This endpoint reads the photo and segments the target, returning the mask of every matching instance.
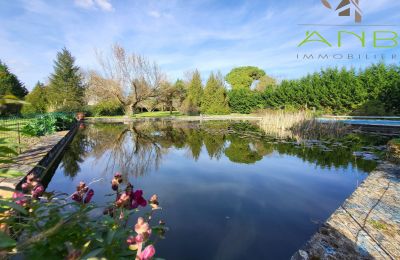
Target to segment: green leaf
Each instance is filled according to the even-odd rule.
[[[86,255],[81,258],[83,259],[98,259],[96,258],[95,257],[104,251],[104,248],[98,248],[91,251],[91,252]]]
[[[107,235],[107,244],[111,244],[112,241],[115,235],[116,231],[114,230],[109,230],[108,234]]]
[[[11,248],[16,246],[16,241],[11,238],[6,234],[5,233],[0,231],[0,249],[2,249]]]
[[[2,206],[6,206],[11,208],[21,213],[26,215],[28,214],[26,210],[21,206],[13,202],[6,201],[4,200],[0,200],[0,205]]]

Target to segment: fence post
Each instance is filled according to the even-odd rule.
[[[20,124],[21,123],[17,122],[17,127],[18,137],[18,141],[19,153],[21,153],[21,145],[20,130]]]

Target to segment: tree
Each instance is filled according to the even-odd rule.
[[[28,94],[28,91],[23,84],[19,80],[16,75],[10,72],[8,66],[0,60],[0,96],[9,95],[11,95],[21,99],[26,95]]]
[[[260,77],[256,86],[255,89],[260,92],[263,92],[267,89],[265,88],[272,87],[272,88],[276,87],[276,80],[273,78],[267,75],[263,75],[265,76]]]
[[[84,103],[84,95],[85,87],[83,83],[83,79],[79,67],[75,65],[75,59],[67,49],[63,47],[62,51],[58,52],[56,59],[54,62],[54,73],[52,73],[49,79],[49,89],[48,87],[49,102],[52,110],[61,111],[79,111]]]
[[[255,80],[259,80],[262,77],[266,75],[264,70],[258,68],[253,66],[246,66],[244,67],[238,67],[233,69],[226,75],[225,80],[231,85],[232,89],[245,88],[250,88],[252,84]]]
[[[175,98],[173,102],[174,103],[174,107],[177,108],[181,107],[182,103],[183,103],[187,95],[187,88],[184,81],[180,79],[178,79],[175,83],[174,87],[176,92],[175,93]]]
[[[195,71],[191,73],[188,85],[187,92],[187,96],[182,105],[181,109],[184,113],[189,114],[199,114],[202,99],[203,91],[203,87],[201,79],[201,76],[198,70],[195,70]]]
[[[157,64],[140,55],[134,54],[127,54],[124,48],[116,44],[112,48],[112,53],[108,58],[98,53],[98,59],[102,69],[102,74],[95,71],[90,72],[89,81],[89,94],[96,96],[99,100],[117,99],[123,107],[126,116],[132,116],[133,112],[140,103],[152,98],[157,97],[161,85],[164,80],[164,76],[161,72]]]
[[[22,109],[22,113],[26,114],[35,113],[45,113],[47,110],[48,101],[47,94],[47,90],[44,84],[38,81],[33,89],[25,98],[25,100],[28,104],[24,105]]]
[[[168,109],[170,113],[171,114],[172,114],[173,108],[173,102],[177,94],[177,90],[175,87],[175,86],[168,82],[164,82],[161,86],[160,90],[159,99]]]
[[[201,105],[201,109],[202,113],[209,114],[225,114],[229,113],[229,109],[226,95],[226,91],[222,75],[219,73],[215,75],[211,73],[204,90],[204,92]]]
[[[253,90],[242,88],[238,88],[240,89],[234,89],[228,92],[229,102],[229,106],[233,112],[248,114],[257,108],[263,108],[264,106],[262,98],[260,93],[256,91],[251,91]]]

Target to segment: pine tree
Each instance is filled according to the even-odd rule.
[[[38,81],[33,90],[25,97],[25,101],[29,104],[25,104],[22,109],[22,113],[24,114],[37,113],[45,113],[47,110],[48,101],[46,88],[44,84]]]
[[[201,76],[198,70],[195,70],[192,76],[192,78],[188,88],[188,96],[191,100],[196,106],[200,106],[201,104],[201,100],[203,93],[203,87],[201,79]]]
[[[8,66],[0,60],[0,96],[11,95],[21,99],[22,98],[29,93],[27,90],[24,86],[18,79],[16,75],[10,72]]]
[[[194,115],[199,113],[200,109],[203,92],[203,87],[201,79],[201,76],[198,70],[195,70],[192,75],[190,80],[188,84],[187,95],[187,96],[182,105],[181,110],[183,112],[187,114]]]
[[[226,91],[222,75],[219,73],[215,75],[211,73],[204,90],[204,92],[201,105],[201,109],[202,113],[209,114],[225,114],[229,113],[229,109],[227,100],[226,95]]]
[[[62,111],[76,111],[80,110],[83,104],[84,89],[84,85],[82,82],[82,77],[79,71],[80,69],[78,66],[74,65],[75,59],[65,47],[62,51],[57,53],[57,58],[54,62],[54,73],[50,75],[49,92],[49,98],[50,104],[53,110]]]

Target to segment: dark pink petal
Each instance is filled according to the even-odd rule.
[[[31,186],[27,183],[23,183],[21,186],[22,190],[24,191],[28,191],[29,190],[29,186]]]
[[[32,197],[34,198],[38,198],[44,193],[44,189],[43,185],[39,184],[37,185],[36,185],[32,191]]]
[[[26,203],[26,199],[23,193],[19,192],[14,192],[12,196],[12,197],[15,201],[15,203],[22,206],[22,205]]]
[[[71,198],[73,199],[71,200],[73,200],[80,203],[82,202],[82,197],[78,192],[74,192],[74,193]]]
[[[148,245],[138,256],[140,260],[150,260],[155,254],[155,249],[153,245]]]
[[[90,202],[94,194],[94,190],[92,189],[90,189],[87,194],[84,200],[84,202],[85,204]]]
[[[118,184],[112,184],[112,190],[117,191],[118,189]]]

